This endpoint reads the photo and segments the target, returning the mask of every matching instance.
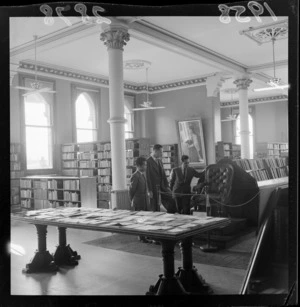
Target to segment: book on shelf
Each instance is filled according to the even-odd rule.
[[[62,153],[62,159],[64,160],[68,160],[77,159],[77,154],[73,152],[71,153]]]
[[[62,151],[65,152],[76,152],[77,150],[77,149],[75,144],[67,145],[64,144],[62,147]]]
[[[94,143],[90,143],[84,144],[78,143],[78,152],[89,152],[93,151],[97,148]]]

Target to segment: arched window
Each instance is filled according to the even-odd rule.
[[[248,115],[249,129],[250,133],[249,137],[250,147],[250,158],[253,159],[253,145],[254,141],[253,126],[253,120],[251,115],[249,113]],[[241,144],[240,127],[240,115],[238,115],[236,120],[235,131],[235,143],[237,144]]]
[[[124,107],[125,112],[124,116],[127,121],[124,126],[125,126],[125,139],[132,138],[134,137],[134,114],[132,110],[132,109],[134,105],[134,98],[131,96],[125,96],[124,102],[125,100]]]
[[[96,115],[94,103],[89,94],[85,93],[81,93],[78,97],[75,103],[76,115],[76,134],[77,142],[88,142],[97,141]]]
[[[50,104],[45,100],[41,94],[37,93],[27,95],[24,99],[25,121],[25,130],[26,152],[26,161],[27,169],[48,169],[53,168],[53,149],[52,126],[52,109]]]

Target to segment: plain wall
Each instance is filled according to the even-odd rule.
[[[165,109],[161,109],[153,110],[154,118],[153,117],[154,139],[155,143],[166,144],[172,144],[179,143],[177,130],[176,121],[181,120],[186,120],[198,118],[202,119],[203,132],[207,163],[209,164],[214,163],[215,159],[214,132],[214,116],[212,99],[207,97],[206,86],[199,86],[188,88],[175,90],[151,95],[151,100],[155,106],[165,106]],[[218,98],[214,98],[215,102]]]
[[[265,142],[288,142],[288,101],[278,101],[276,102],[264,103],[253,105],[251,105],[252,110],[251,115],[253,116],[254,132],[254,143]],[[234,142],[234,121],[228,121],[226,122],[222,122],[222,141],[229,142]],[[231,113],[231,108],[221,108],[221,118],[224,119]],[[255,143],[254,145],[254,152],[255,150]]]

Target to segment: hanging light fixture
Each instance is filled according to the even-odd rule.
[[[148,70],[150,65],[145,67],[147,68],[145,69],[146,73],[146,101],[139,105],[143,108],[134,108],[131,110],[135,111],[150,110],[157,109],[161,109],[165,108],[164,106],[160,106],[154,107],[153,108],[152,103],[153,102],[149,101],[149,92],[148,75]]]
[[[275,55],[275,44],[276,36],[272,36],[271,41],[272,41],[273,59],[273,74],[274,74],[273,78],[268,81],[267,83],[269,86],[269,87],[253,89],[253,91],[257,92],[262,91],[274,90],[278,89],[280,90],[284,89],[289,88],[289,85],[281,85],[281,79],[277,77],[276,78],[276,74]]]
[[[41,88],[41,84],[37,79],[37,48],[36,44],[38,36],[36,35],[33,36],[35,43],[35,77],[34,81],[30,83],[30,87],[16,86],[17,89],[26,90],[27,92],[22,96],[26,96],[35,93],[44,92],[51,93],[55,93],[55,91],[51,90],[52,89],[47,87],[45,88]]]

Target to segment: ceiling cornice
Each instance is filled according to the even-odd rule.
[[[265,70],[273,69],[274,65],[271,61],[270,63],[261,64],[261,65],[252,66],[247,68],[247,72],[255,72]],[[279,61],[275,62],[275,67],[277,68],[288,67],[288,60],[281,60],[283,61]]]
[[[74,81],[74,80],[93,85],[104,87],[109,87],[109,79],[106,77],[66,68],[55,65],[51,65],[40,62],[37,62],[37,74],[41,76],[45,76],[57,78],[67,80]],[[201,85],[205,85],[206,80],[207,76],[201,76],[183,80],[178,80],[161,84],[153,85],[149,85],[148,89],[150,94],[151,92],[153,94],[161,92],[197,86]],[[146,93],[147,89],[147,85],[124,81],[124,90],[130,91],[136,93]],[[17,70],[19,72],[34,74],[35,72],[35,61],[21,61]]]
[[[249,99],[248,101],[249,105],[259,104],[264,103],[274,102],[281,101],[286,101],[288,100],[288,96],[286,95],[276,95],[276,96],[258,97]],[[221,108],[225,108],[237,106],[239,105],[239,101],[237,100],[233,101],[226,101],[220,102],[220,104]]]

